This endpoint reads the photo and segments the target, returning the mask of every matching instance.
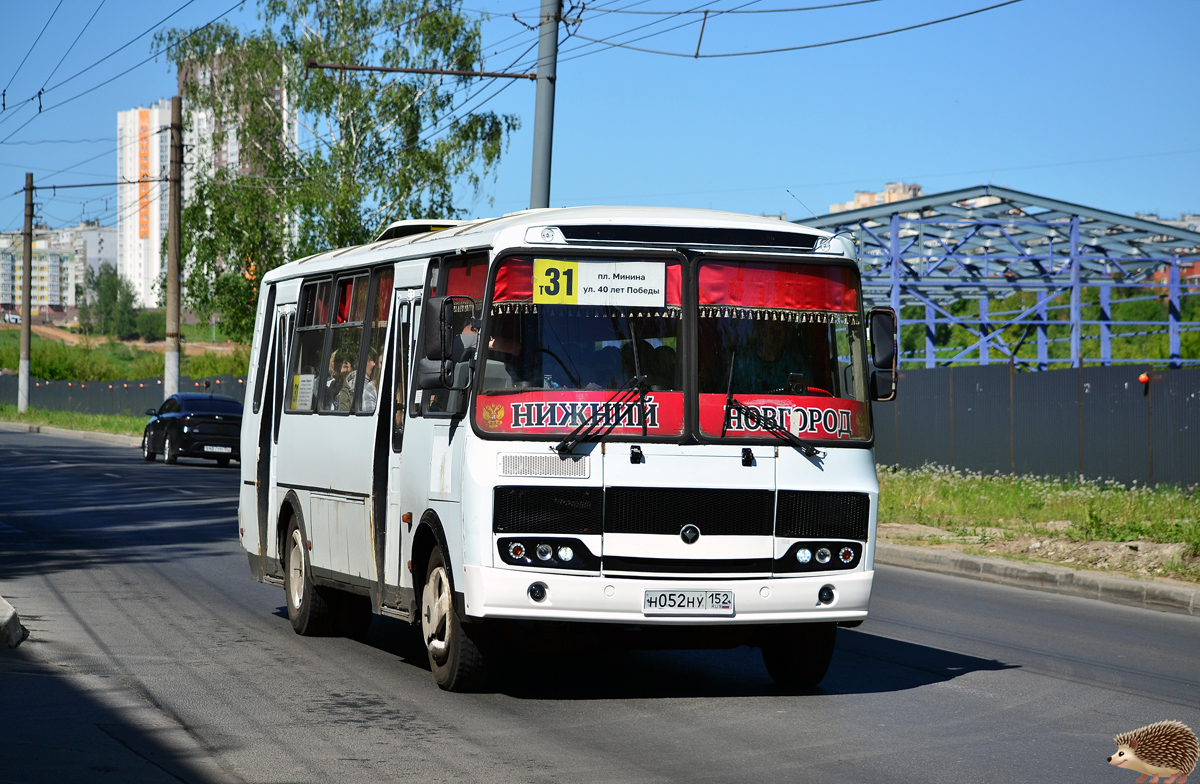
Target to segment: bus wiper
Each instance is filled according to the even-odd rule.
[[[619,407],[633,400],[631,385],[641,386],[643,379],[635,375],[628,380],[601,406],[594,407],[591,415],[582,422],[552,449],[562,455],[571,453],[576,446],[596,439],[602,436],[600,421],[602,411],[610,410],[610,406],[615,403]],[[611,432],[617,425],[620,418],[618,410],[617,421],[609,422],[606,432]]]
[[[743,404],[733,396],[732,387],[734,364],[737,355],[734,351],[731,361],[727,390],[722,430],[722,438],[724,438],[729,424],[731,411],[737,411],[748,424],[756,425],[777,438],[794,446],[798,449],[807,457],[825,458],[826,453],[782,427],[774,419],[762,416],[760,412]]]

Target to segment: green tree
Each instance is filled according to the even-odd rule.
[[[180,70],[191,123],[201,111],[215,122],[217,143],[236,132],[239,169],[218,171],[199,165],[194,193],[183,213],[186,299],[202,318],[220,311],[224,330],[245,340],[253,329],[255,298],[263,274],[289,259],[369,240],[384,224],[402,218],[457,217],[464,211],[455,203],[455,189],[466,183],[477,195],[487,177],[492,176],[509,136],[519,126],[515,117],[465,110],[459,94],[467,79],[425,75],[405,76],[306,69],[308,61],[472,70],[482,67],[479,23],[466,19],[457,0],[432,5],[425,0],[344,0],[335,4],[312,0],[259,0],[262,29],[244,33],[224,23],[193,30],[173,30],[160,35]],[[289,123],[298,121],[304,140],[298,145],[289,140]]]
[[[130,282],[120,275],[112,264],[105,262],[94,269],[89,266],[85,274],[86,306],[80,316],[81,323],[92,324],[97,332],[125,339],[137,338],[136,311],[134,305],[136,297]]]

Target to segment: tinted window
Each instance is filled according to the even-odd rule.
[[[198,413],[225,414],[241,416],[243,412],[243,405],[234,400],[215,398],[206,398],[202,399],[185,399],[182,404],[182,411],[189,413]]]

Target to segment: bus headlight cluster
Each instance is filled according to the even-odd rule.
[[[581,541],[576,539],[525,536],[500,538],[496,544],[502,561],[508,565],[523,566],[534,566],[555,569],[573,569],[593,571],[599,571],[600,566],[599,561]]]
[[[859,566],[865,547],[864,543],[855,541],[802,541],[792,543],[785,554],[774,562],[773,570],[777,573],[816,572],[853,569]]]

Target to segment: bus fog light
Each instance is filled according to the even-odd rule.
[[[820,604],[827,605],[832,603],[835,599],[835,591],[833,587],[829,585],[827,585],[820,588],[818,592],[818,600]]]
[[[799,563],[804,564],[809,563],[812,557],[812,554],[810,550],[806,548],[801,548],[796,553],[796,558]]]
[[[527,591],[530,598],[534,601],[539,603],[544,601],[547,596],[547,587],[542,583],[535,583],[530,585]]]
[[[827,548],[819,548],[816,553],[816,559],[818,563],[825,564],[831,560],[831,551]]]
[[[553,548],[548,544],[542,543],[537,545],[536,550],[536,554],[539,560],[545,561],[550,560],[553,554]]]
[[[514,542],[509,545],[508,551],[511,558],[518,559],[523,559],[526,554],[526,550],[523,544],[519,542]]]
[[[566,562],[571,561],[574,555],[572,548],[567,546],[560,546],[557,553],[559,561]]]

